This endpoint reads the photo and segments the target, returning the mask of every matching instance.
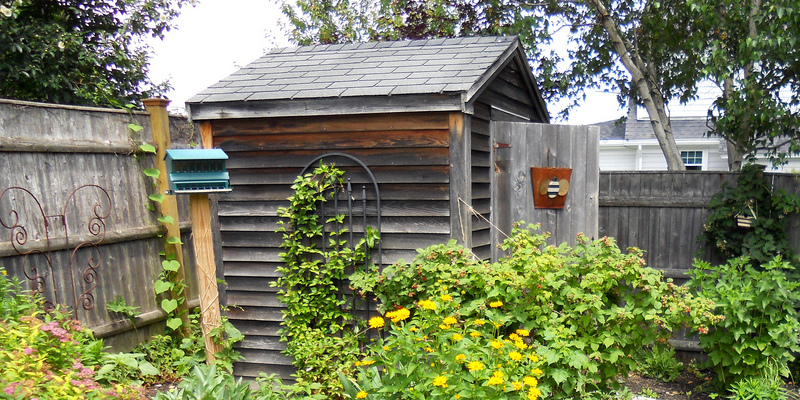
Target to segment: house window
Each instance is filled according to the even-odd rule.
[[[681,157],[687,170],[702,170],[703,158],[703,151],[681,151]]]

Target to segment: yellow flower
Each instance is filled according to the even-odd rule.
[[[455,397],[456,400],[461,399],[461,395],[460,394],[456,394]]]
[[[523,378],[523,380],[524,384],[531,387],[535,387],[538,385],[538,381],[536,378],[527,376]]]
[[[499,349],[503,347],[504,345],[505,344],[501,341],[497,340],[493,340],[492,342],[491,340],[491,346],[495,349]]]
[[[538,376],[542,375],[543,371],[542,370],[538,368],[534,368],[531,372],[533,374],[537,376]]]
[[[490,377],[487,383],[489,384],[487,385],[502,385],[504,382],[503,378],[498,376],[493,376],[491,377]]]
[[[376,329],[381,328],[385,326],[385,322],[383,318],[381,317],[374,317],[369,319],[368,324],[370,328],[372,328]]]
[[[463,339],[463,335],[459,334],[460,333],[455,333],[454,335],[453,333],[453,338],[455,341],[459,341]]]
[[[470,333],[470,336],[474,338],[479,337],[481,333],[474,331]]]
[[[455,357],[456,361],[460,362],[466,359],[466,356],[463,354],[459,354]]]
[[[418,331],[417,330],[417,328],[412,326],[412,327],[409,328],[409,331],[412,332]]]
[[[383,350],[385,351],[389,351],[390,350],[389,346],[383,346]]]
[[[525,337],[529,336],[530,332],[527,330],[523,329],[519,329],[515,332],[521,336]]]
[[[405,308],[401,308],[396,310],[392,311],[386,313],[386,317],[391,319],[392,322],[395,323],[402,321],[406,319],[410,316],[410,311]]]
[[[359,391],[356,395],[356,398],[359,399],[363,399],[367,397],[367,392],[363,391]]]
[[[445,294],[440,297],[441,300],[446,301],[450,301],[452,300],[452,296],[448,294]]]
[[[457,323],[458,322],[456,318],[452,317],[445,317],[443,321],[444,324],[449,325],[453,325]]]
[[[534,387],[530,389],[529,390],[527,399],[530,400],[538,400],[541,394],[541,392],[538,388]]]
[[[361,361],[356,361],[354,364],[354,366],[359,367],[362,365]]]
[[[451,326],[442,324],[438,327],[442,330],[447,330],[451,328]]]
[[[425,351],[430,353],[434,351],[431,347],[426,347]]]
[[[522,339],[520,337],[520,336],[515,333],[513,333],[509,335],[509,339],[514,341]]]
[[[481,319],[477,319],[479,320],[475,320],[474,323],[475,325],[480,326],[484,325],[487,322]]]
[[[362,361],[362,365],[368,366],[373,364],[376,362],[373,360],[366,360],[366,359]]]
[[[532,354],[528,356],[531,361],[535,363],[538,363],[539,361],[539,357],[537,355],[533,354]]]
[[[428,300],[422,300],[418,303],[420,307],[421,307],[428,310],[436,310],[437,306],[435,302]]]
[[[522,360],[523,357],[521,353],[515,351],[511,351],[508,355],[509,357],[510,358],[515,361],[519,361]]]
[[[498,377],[503,377],[504,375],[502,371],[497,370],[493,372],[493,376]],[[502,365],[498,365],[498,368],[502,367],[500,366]]]
[[[490,303],[489,306],[493,308],[498,308],[503,306],[503,302],[499,300],[497,300]]]
[[[521,350],[524,350],[528,348],[529,346],[525,343],[523,341],[519,340],[514,342],[514,345]]]
[[[467,366],[468,370],[472,371],[476,371],[483,370],[485,365],[478,361],[473,361],[467,364]]]
[[[516,381],[515,380],[512,384],[513,390],[521,390],[523,386],[522,382]]]
[[[448,387],[449,386],[445,383],[447,382],[447,377],[443,376],[437,376],[433,381],[433,386],[443,387],[444,388]]]

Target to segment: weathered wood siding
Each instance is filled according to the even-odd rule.
[[[287,198],[292,195],[291,185],[307,164],[318,156],[334,151],[352,155],[366,164],[375,175],[381,189],[383,263],[387,264],[402,259],[409,261],[416,255],[416,249],[448,241],[451,233],[451,180],[454,175],[466,183],[463,172],[451,173],[451,137],[458,134],[456,125],[464,123],[459,114],[427,113],[323,117],[306,117],[211,121],[215,147],[223,148],[230,157],[228,164],[233,192],[219,198],[219,213],[228,304],[232,307],[229,314],[231,321],[247,336],[238,348],[246,359],[234,365],[236,376],[255,377],[261,372],[276,373],[287,379],[292,372],[291,361],[280,353],[286,346],[278,340],[282,305],[276,295],[277,289],[269,286],[278,276],[276,269],[280,263],[282,236],[279,232],[277,208],[288,205]],[[355,185],[366,182],[366,176],[341,164]]]
[[[159,252],[163,250],[160,227],[155,215],[146,208],[152,185],[145,180],[143,168],[152,167],[153,161],[147,157],[134,155],[136,143],[151,142],[149,117],[144,113],[129,114],[123,111],[0,100],[0,183],[0,192],[13,187],[0,200],[0,240],[0,265],[30,288],[33,282],[26,279],[25,270],[30,274],[35,267],[44,278],[44,295],[48,299],[75,306],[75,299],[89,287],[83,275],[89,265],[96,265],[96,286],[89,301],[94,307],[86,311],[79,303],[77,317],[116,350],[127,350],[152,334],[163,332],[163,315],[153,291],[153,284],[161,269]],[[139,307],[141,314],[136,331],[124,317],[107,312],[105,304],[118,296],[130,305]],[[173,139],[186,145],[192,133],[185,120],[174,119],[172,132],[184,136]],[[185,243],[190,243],[188,206],[181,207]],[[192,268],[187,268],[190,297],[195,295]],[[133,133],[126,127],[132,122],[145,127],[140,133]],[[186,261],[191,265],[191,246],[184,247]],[[106,215],[101,224],[93,226],[95,215]],[[82,243],[101,241],[97,246],[86,245],[76,250]],[[80,188],[85,185],[95,185],[105,189],[108,198],[95,186]],[[19,252],[45,252],[25,257]],[[24,230],[26,237],[16,236]],[[19,217],[15,224],[14,211]]]
[[[574,243],[577,233],[583,233],[590,237],[597,237],[598,229],[597,223],[599,182],[598,163],[599,130],[589,127],[508,122],[494,122],[491,127],[496,140],[509,146],[497,149],[495,154],[498,171],[496,194],[496,226],[500,229],[495,240],[501,243],[505,233],[510,233],[512,223],[523,221],[529,224],[542,223],[541,231],[552,233],[549,244]],[[572,168],[570,186],[563,209],[535,209],[530,168],[535,166],[566,167]]]
[[[712,250],[697,242],[708,214],[708,204],[713,195],[719,192],[724,181],[735,183],[736,174],[728,172],[691,172],[602,172],[600,180],[600,194],[599,235],[615,238],[620,248],[637,247],[645,251],[644,256],[648,266],[665,271],[665,276],[682,283],[687,279],[686,271],[692,267],[693,260],[701,250],[704,254],[701,258],[713,262],[725,262],[712,257]],[[791,193],[800,193],[799,175],[766,173],[775,189],[781,188]],[[790,224],[790,233],[794,248],[800,250],[800,217],[794,216]]]

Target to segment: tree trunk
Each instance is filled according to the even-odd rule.
[[[608,34],[615,52],[619,55],[623,64],[632,76],[632,82],[641,96],[643,105],[647,111],[650,119],[651,126],[666,160],[668,169],[672,171],[686,170],[680,154],[669,126],[669,120],[664,111],[664,105],[663,96],[652,96],[651,85],[645,77],[646,69],[642,60],[637,55],[635,60],[631,57],[634,53],[632,45],[624,40],[615,22],[611,19],[607,10],[600,0],[588,0],[588,4],[594,7],[597,17]]]

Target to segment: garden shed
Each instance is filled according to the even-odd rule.
[[[496,175],[495,154],[511,145],[494,140],[490,127],[496,121],[549,123],[548,113],[520,42],[516,37],[476,37],[465,38],[307,46],[273,50],[187,101],[191,121],[199,123],[202,136],[227,153],[232,192],[219,197],[219,213],[227,304],[238,305],[229,312],[230,320],[247,336],[239,349],[246,360],[235,365],[237,376],[254,377],[260,372],[277,373],[286,378],[291,372],[290,361],[281,355],[277,333],[281,322],[280,303],[269,283],[276,279],[281,252],[277,208],[287,205],[294,179],[326,153],[336,153],[357,187],[380,187],[380,205],[364,205],[363,210],[380,208],[382,264],[414,259],[417,249],[455,239],[472,249],[478,257],[491,258],[499,238],[491,227]]]

